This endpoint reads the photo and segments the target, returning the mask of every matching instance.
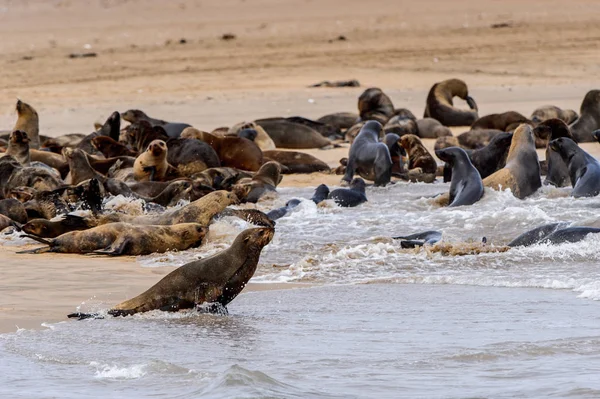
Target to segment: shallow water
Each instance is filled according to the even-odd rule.
[[[275,240],[265,249],[254,281],[311,283],[319,286],[303,289],[244,293],[230,304],[230,316],[154,313],[138,317],[57,323],[41,331],[21,331],[0,336],[0,397],[159,397],[274,398],[337,397],[402,397],[451,398],[474,397],[600,397],[600,274],[599,235],[589,235],[583,242],[556,246],[540,245],[506,252],[452,257],[420,250],[403,250],[390,236],[439,229],[447,242],[479,241],[485,236],[491,245],[503,245],[526,230],[548,222],[567,221],[580,225],[597,225],[599,199],[571,199],[568,189],[545,188],[522,202],[507,192],[486,191],[485,197],[472,207],[436,208],[426,197],[448,190],[448,184],[398,184],[383,188],[367,188],[369,202],[356,208],[344,209],[331,204],[319,207],[306,200],[291,214],[277,221]],[[141,267],[176,266],[225,248],[248,223],[227,217],[212,225],[207,244],[196,250],[137,258]],[[258,209],[267,210],[281,206],[291,198],[311,198],[312,188],[283,188],[278,198],[259,203]],[[100,292],[96,303],[86,302],[82,310],[107,309],[113,303]],[[20,241],[4,237],[5,243]]]

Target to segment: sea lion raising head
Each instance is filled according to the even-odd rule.
[[[30,141],[29,146],[33,149],[40,149],[39,126],[39,119],[37,111],[33,107],[28,104],[18,100],[16,104],[16,110],[18,114],[18,118],[13,130],[14,131],[18,130],[26,132]]]

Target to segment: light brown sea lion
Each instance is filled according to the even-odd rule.
[[[540,168],[531,126],[526,124],[521,124],[514,132],[505,167],[494,173],[483,180],[484,185],[496,190],[509,188],[516,197],[522,199],[534,193],[541,187]]]
[[[469,96],[467,86],[464,81],[457,79],[449,79],[433,85],[429,92],[426,102],[424,117],[430,117],[438,120],[445,126],[471,126],[478,118],[478,109],[475,100]],[[456,96],[465,100],[472,110],[462,110],[454,107],[452,99]]]
[[[478,118],[471,126],[471,130],[483,129],[504,131],[505,132],[511,132],[522,123],[527,123],[531,124],[531,121],[523,115],[514,111],[510,111],[502,113],[496,114],[491,114]]]
[[[421,138],[432,139],[436,139],[441,137],[452,136],[451,130],[447,127],[441,124],[438,120],[431,118],[424,118],[416,121],[418,131],[417,135]]]
[[[249,188],[250,189],[249,193],[245,196],[244,201],[255,203],[265,194],[269,192],[275,192],[277,186],[281,181],[283,176],[281,174],[281,165],[277,162],[271,161],[262,165],[256,174],[248,181],[241,180],[240,184]]]
[[[16,102],[16,110],[18,114],[18,118],[14,127],[13,131],[17,130],[26,132],[29,139],[29,147],[33,149],[40,149],[39,124],[39,119],[37,111],[30,105],[19,100]]]
[[[28,219],[26,210],[22,203],[16,199],[12,198],[8,198],[6,199],[0,200],[0,215],[3,215],[18,223],[26,223]]]
[[[311,128],[305,125],[288,121],[282,118],[269,118],[265,119],[256,120],[255,123],[263,128],[273,141],[277,148],[304,149],[311,148],[321,148],[331,146],[331,141],[323,136],[318,132]]]
[[[69,165],[70,173],[70,184],[76,185],[86,180],[94,178],[104,181],[106,177],[93,169],[90,164],[85,152],[80,149],[76,148],[65,147],[63,150],[63,155]]]
[[[434,179],[437,168],[437,163],[433,157],[424,146],[419,138],[414,135],[405,135],[400,138],[400,144],[405,149],[409,159],[409,163],[408,167],[409,173],[415,169],[420,169],[420,172],[424,174],[434,174]]]
[[[223,136],[228,135],[228,133],[230,129],[229,127],[219,127],[214,129],[210,132],[210,133],[217,136]],[[238,134],[234,134],[232,135],[236,135]]]
[[[434,145],[434,151],[438,151],[438,150],[450,147],[460,147],[460,144],[457,138],[453,136],[442,136],[444,137],[439,137],[436,141]]]
[[[18,130],[14,130],[10,135],[8,143],[8,147],[5,154],[13,156],[22,166],[30,166],[30,162],[31,162],[29,146],[30,145],[30,141],[26,132]]]
[[[538,108],[534,110],[531,116],[531,121],[534,123],[539,123],[549,119],[559,119],[566,123],[567,125],[573,123],[579,116],[576,111],[569,109],[564,110],[556,106],[551,105],[547,105]]]
[[[466,149],[479,149],[484,147],[488,145],[492,139],[492,138],[501,133],[504,132],[499,130],[479,129],[468,131],[457,136],[458,141],[460,144],[460,146]]]
[[[149,145],[146,151],[140,154],[136,159],[134,165],[134,177],[136,181],[163,181],[167,174],[169,167],[167,160],[167,144],[161,140],[154,140]]]
[[[186,223],[167,226],[145,226],[122,223],[110,223],[86,230],[69,232],[52,239],[45,239],[30,235],[25,235],[48,246],[19,253],[41,253],[48,252],[85,254],[89,253],[102,254],[114,256],[130,255],[135,256],[178,250],[184,250],[199,246],[207,233],[207,228],[197,223]]]
[[[131,149],[122,143],[120,143],[108,136],[97,136],[92,139],[92,145],[99,151],[107,158],[111,158],[121,156],[127,156],[136,157],[138,154],[138,152]]]
[[[239,234],[229,248],[215,255],[189,263],[175,270],[170,273],[149,289],[136,297],[125,301],[112,308],[108,313],[114,316],[124,316],[153,310],[176,311],[183,309],[191,309],[200,305],[214,303],[218,304],[222,311],[226,312],[226,307],[243,289],[256,270],[262,249],[273,239],[274,229],[265,227],[246,230]],[[91,316],[74,313],[68,317],[86,318]]]
[[[580,117],[573,123],[569,126],[573,136],[577,142],[594,142],[595,140],[591,133],[600,128],[600,90],[590,90],[585,96],[582,102],[580,110]]]
[[[263,163],[263,155],[261,149],[253,141],[240,137],[219,137],[199,130],[194,128],[187,128],[182,132],[181,137],[190,139],[193,138],[206,142],[215,150],[220,160],[221,165],[225,167],[231,167],[244,170],[257,171]]]
[[[286,167],[281,173],[302,173],[325,172],[330,172],[329,166],[324,162],[309,154],[293,151],[286,151],[274,150],[272,151],[267,151],[263,152],[263,155],[270,160],[275,161]]]
[[[379,122],[384,126],[390,118],[394,115],[394,107],[390,98],[379,88],[368,88],[359,96],[358,103],[358,108],[360,117],[362,121],[375,120]]]
[[[237,136],[242,130],[248,129],[252,129],[256,131],[257,135],[254,141],[262,151],[273,150],[277,148],[273,140],[262,127],[253,122],[241,122],[229,128],[226,134],[231,135]],[[212,134],[216,134],[214,130]]]
[[[321,117],[316,121],[323,123],[333,126],[342,131],[348,129],[358,122],[360,117],[357,113],[341,112],[338,113],[328,114]]]

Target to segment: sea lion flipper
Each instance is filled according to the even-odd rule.
[[[405,249],[419,247],[423,246],[426,242],[423,240],[404,240],[400,242],[401,246],[401,247]]]
[[[122,237],[116,240],[113,244],[106,248],[102,250],[93,251],[94,254],[101,254],[111,256],[120,256],[124,254],[127,254],[129,249],[132,244],[131,239]]]
[[[18,254],[38,254],[47,252],[51,251],[49,247],[38,247],[40,248],[30,249],[32,250],[27,250],[16,252]]]
[[[90,319],[103,319],[105,318],[97,313],[86,313],[76,312],[67,315],[68,318],[76,318],[79,320]]]

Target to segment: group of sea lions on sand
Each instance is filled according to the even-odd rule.
[[[115,255],[137,255],[193,248],[202,245],[212,220],[224,216],[240,217],[260,227],[242,231],[228,250],[177,268],[140,296],[120,304],[108,312],[112,315],[127,315],[156,309],[173,311],[211,303],[217,307],[208,310],[223,311],[254,274],[262,248],[273,239],[275,220],[283,217],[302,201],[293,199],[266,214],[256,209],[234,209],[229,206],[247,202],[256,203],[264,196],[275,192],[283,174],[320,172],[342,174],[342,188],[331,190],[322,183],[311,198],[317,205],[328,199],[343,207],[355,207],[367,201],[364,178],[381,187],[394,182],[391,178],[414,182],[434,182],[439,175],[451,182],[449,192],[432,199],[432,203],[454,207],[474,204],[484,196],[484,188],[509,189],[518,199],[530,196],[545,183],[560,187],[573,185],[572,197],[597,196],[600,192],[600,163],[576,144],[600,139],[600,90],[591,90],[584,98],[579,114],[553,106],[538,107],[529,118],[513,111],[479,117],[477,104],[463,81],[454,78],[434,84],[428,95],[423,119],[417,119],[409,109],[396,109],[388,96],[379,88],[367,88],[358,98],[358,113],[344,112],[326,115],[316,120],[301,117],[260,119],[206,132],[185,123],[156,119],[137,109],[114,113],[90,134],[69,134],[52,138],[40,135],[38,114],[32,106],[19,100],[16,106],[18,117],[15,127],[0,139],[0,230],[11,227],[45,246],[24,252],[33,253],[49,252]],[[553,224],[534,229],[510,243],[506,248],[542,242],[555,243],[578,240],[600,229]],[[349,141],[349,153],[335,170],[310,154],[285,149],[330,148]],[[148,206],[148,214],[134,216],[105,209],[107,198],[118,195],[143,200]],[[431,231],[398,237],[403,248],[440,245],[441,232]],[[435,155],[445,164],[441,167],[421,142],[423,138],[436,139]],[[470,126],[469,131],[455,137],[448,126]],[[535,148],[546,148],[546,160],[540,164]],[[454,97],[465,100],[469,109],[455,107]],[[88,210],[84,216],[70,213],[76,210]],[[190,203],[170,209],[184,200]],[[72,314],[83,319],[91,315]],[[121,120],[130,124],[122,129]]]

